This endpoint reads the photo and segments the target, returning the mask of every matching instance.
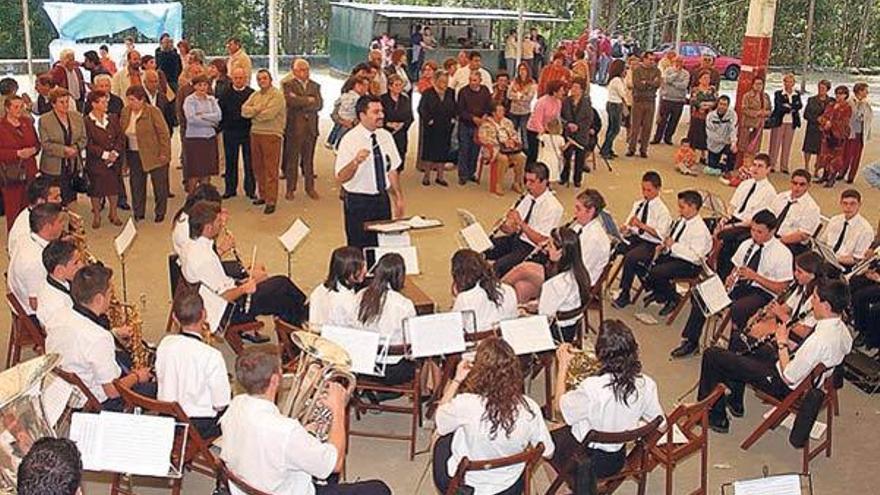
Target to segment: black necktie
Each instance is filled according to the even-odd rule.
[[[387,189],[385,178],[385,168],[381,150],[377,138],[376,133],[372,133],[371,136],[373,160],[377,191],[380,194]]]
[[[678,232],[674,234],[673,238],[674,242],[679,242],[687,226],[687,222],[680,219],[677,224],[675,228],[678,229]],[[675,231],[675,229],[672,230]]]
[[[791,319],[794,320],[799,319],[800,314],[803,306],[806,301],[807,297],[804,297],[807,295],[805,290],[802,286],[798,289],[799,295],[798,302],[793,311],[791,315]]]
[[[781,227],[786,217],[789,212],[791,207],[796,201],[789,200],[786,205],[780,213],[777,220],[777,227]]]
[[[524,218],[524,223],[528,224],[534,209],[536,202],[536,198],[529,198],[531,201],[530,205]]]
[[[757,180],[752,185],[747,194],[743,202],[737,212],[738,215],[744,212],[747,206],[750,199],[754,193],[756,189],[757,185]]]
[[[844,241],[848,226],[848,220],[846,220],[843,225],[843,227],[839,235],[837,240],[834,245],[833,250],[836,253],[841,247]]]
[[[750,249],[751,255],[748,259],[746,266],[750,269],[757,273],[758,269],[761,259],[761,255],[763,246],[754,243]]]
[[[649,205],[649,200],[644,200],[640,206],[640,221],[646,225],[648,221]],[[640,234],[644,233],[644,229],[640,228],[637,230]]]

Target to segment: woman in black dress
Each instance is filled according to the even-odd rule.
[[[401,161],[398,172],[402,171],[405,163],[408,144],[408,131],[414,119],[411,101],[404,91],[405,81],[398,74],[392,74],[388,79],[388,92],[380,97],[384,113],[384,126],[393,136]]]
[[[420,159],[424,173],[422,184],[426,186],[430,185],[430,176],[432,170],[436,171],[436,183],[444,187],[448,185],[443,176],[446,163],[450,162],[450,149],[453,126],[457,113],[454,91],[448,87],[448,73],[443,70],[439,70],[434,73],[434,86],[423,93],[418,110],[422,124],[422,147]]]
[[[88,194],[91,201],[93,217],[92,227],[96,229],[101,226],[101,200],[106,199],[109,209],[109,221],[119,227],[122,223],[117,214],[117,207],[119,188],[119,175],[122,161],[121,156],[125,147],[125,137],[116,115],[108,114],[109,94],[99,91],[94,91],[88,95],[87,101],[92,110],[84,119],[87,138],[86,168],[90,181]]]
[[[817,95],[808,98],[806,106],[804,110],[803,116],[807,123],[802,149],[804,160],[804,168],[812,173],[811,166],[813,159],[819,155],[823,136],[822,129],[818,121],[819,117],[823,114],[827,106],[832,101],[828,94],[831,88],[831,83],[827,80],[821,80],[818,84]]]

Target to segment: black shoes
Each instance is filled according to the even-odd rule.
[[[711,430],[717,433],[722,434],[726,434],[729,432],[730,422],[726,416],[716,418],[710,415],[709,420],[709,426]]]
[[[626,157],[633,157],[635,154],[635,152],[633,151],[627,151],[625,154]]]
[[[458,180],[458,184],[461,186],[465,185],[467,183],[468,179],[466,178],[461,178],[461,176]]]
[[[122,210],[128,211],[132,209],[131,208],[130,205],[126,202],[120,201],[117,205],[118,208]]]
[[[264,214],[268,215],[273,214],[276,210],[276,205],[272,204],[267,204],[264,210]]]
[[[258,206],[266,204],[264,199],[256,199],[251,203],[254,205]]]
[[[622,309],[631,304],[630,297],[626,291],[622,291],[618,297],[611,302],[612,306],[618,309]]]
[[[726,401],[726,407],[732,416],[739,418],[743,417],[745,413],[743,404],[734,404],[732,400],[728,397]]]
[[[648,157],[647,153],[643,152],[640,152],[639,156],[644,159],[648,158]]]
[[[659,312],[659,316],[666,316],[672,313],[677,306],[680,300],[679,297],[675,297],[666,302]]]
[[[236,197],[236,193],[232,192],[227,192],[222,195],[222,199],[226,200],[231,198]]]
[[[671,351],[670,355],[674,358],[684,358],[689,356],[694,355],[698,352],[699,348],[698,344],[691,342],[687,340],[683,340],[681,344],[677,347]]]
[[[435,183],[443,187],[448,187],[449,184],[448,183],[445,179],[440,178],[436,178],[438,179],[435,179]]]
[[[254,344],[260,344],[265,343],[271,341],[268,337],[263,335],[259,333],[242,333],[241,336],[242,339]]]
[[[165,216],[163,215],[156,215],[154,219],[154,222],[157,223],[162,223],[164,220]]]

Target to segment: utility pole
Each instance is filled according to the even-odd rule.
[[[597,20],[599,11],[601,8],[601,0],[590,0],[589,30],[590,34],[596,27]]]
[[[815,0],[810,0],[808,12],[808,17],[805,37],[805,41],[803,59],[803,75],[801,79],[801,93],[806,93],[806,81],[809,71],[812,67],[811,56],[811,42],[814,24]]]
[[[675,48],[677,54],[680,53],[680,49],[682,34],[684,16],[684,12],[686,0],[679,0],[678,7],[678,14],[676,27]]]
[[[33,77],[34,73],[33,68],[33,61],[30,26],[29,9],[28,0],[21,0],[22,8],[22,17],[24,32],[24,36],[29,82],[30,86],[34,85]]]
[[[650,15],[650,21],[648,38],[648,42],[646,46],[647,49],[651,49],[654,45],[656,26],[656,20],[658,5],[658,0],[652,0]]]

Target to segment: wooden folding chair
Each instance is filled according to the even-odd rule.
[[[464,479],[467,472],[472,471],[485,471],[525,463],[523,475],[524,483],[523,495],[531,495],[531,479],[533,471],[544,451],[544,447],[543,443],[539,443],[535,446],[529,446],[521,453],[500,458],[476,461],[470,459],[466,456],[460,460],[455,473],[448,486],[445,495],[454,495],[458,493],[460,488],[464,487]]]
[[[452,354],[443,357],[440,363],[441,375],[439,383],[435,384],[432,396],[426,408],[426,412],[425,417],[429,419],[433,417],[435,411],[440,398],[447,384],[453,377],[459,362],[461,359],[461,354]],[[474,347],[482,340],[491,337],[498,336],[498,329],[490,329],[488,330],[465,333],[465,341],[468,346]]]
[[[303,329],[288,323],[278,318],[274,318],[274,326],[279,349],[282,360],[282,363],[286,365],[295,361],[300,352],[293,343],[291,339],[292,334]]]
[[[814,384],[819,382],[827,369],[821,362],[811,372],[797,387],[781,400],[759,390],[755,389],[756,395],[765,403],[774,407],[770,415],[765,418],[760,424],[741,444],[742,450],[747,450],[768,431],[777,427],[791,414],[797,415],[800,404],[807,392],[813,388]],[[810,461],[824,451],[826,456],[830,458],[832,453],[832,439],[834,412],[834,404],[837,400],[837,392],[831,376],[821,384],[825,395],[821,408],[826,410],[825,419],[827,426],[825,433],[825,439],[811,449],[809,436],[802,450],[802,474],[808,474]]]
[[[7,351],[6,364],[6,368],[14,366],[20,362],[22,349],[28,346],[38,355],[44,354],[45,348],[45,331],[40,327],[30,318],[13,293],[9,292],[5,295],[10,308],[11,316],[11,322],[10,337]]]
[[[587,331],[591,331],[597,334],[601,325],[604,320],[604,288],[611,269],[611,263],[607,263],[598,279],[593,285],[590,290],[590,299],[586,307],[584,318],[584,323]],[[590,324],[589,315],[589,310],[594,310],[598,312],[598,321],[595,327]]]
[[[231,493],[231,485],[234,485],[238,490],[246,495],[271,495],[270,493],[259,490],[250,485],[239,476],[230,470],[224,461],[218,459],[218,463],[220,472],[220,484],[226,488],[228,493]]]
[[[598,480],[597,485],[597,493],[605,495],[613,493],[624,481],[631,478],[635,480],[638,486],[638,495],[645,495],[648,474],[651,468],[648,455],[649,451],[648,441],[655,435],[659,426],[663,421],[663,416],[658,416],[649,423],[637,429],[614,433],[591,430],[586,436],[581,444],[581,448],[584,452],[590,443],[628,444],[632,444],[622,469],[614,475]],[[545,495],[554,495],[565,482],[571,487],[575,486],[574,479],[578,456],[572,456],[545,493]]]
[[[369,410],[402,414],[409,414],[411,418],[411,425],[409,434],[404,435],[400,434],[372,432],[347,428],[348,435],[410,441],[409,456],[410,460],[414,459],[416,442],[418,437],[417,429],[422,425],[421,380],[423,362],[418,362],[416,366],[413,378],[405,383],[397,385],[387,385],[381,382],[379,378],[361,374],[357,378],[356,391],[362,392],[397,393],[409,399],[412,404],[405,406],[381,403],[377,404],[361,401],[356,394],[348,404],[354,409],[356,419],[360,420],[363,413]],[[388,352],[390,356],[409,355],[409,349],[407,345],[390,345]]]
[[[100,412],[102,408],[100,402],[75,373],[65,371],[59,367],[52,368],[52,373],[54,374],[77,389],[85,397],[86,401],[81,410],[82,412],[96,413]]]
[[[649,461],[653,467],[664,466],[666,473],[666,494],[671,495],[673,491],[673,472],[679,463],[696,452],[700,452],[701,475],[699,488],[691,492],[691,495],[707,495],[707,473],[709,439],[708,412],[724,393],[724,386],[718,384],[712,393],[701,401],[693,404],[682,404],[677,407],[667,416],[666,425],[666,430],[655,434],[656,439],[649,442]],[[687,439],[686,443],[674,444],[674,424]],[[658,443],[665,436],[665,444]]]
[[[116,379],[113,383],[123,400],[127,409],[141,408],[144,413],[175,418],[175,422],[187,425],[183,463],[184,469],[191,470],[215,478],[219,470],[218,459],[210,450],[210,443],[214,438],[203,438],[192,424],[189,418],[177,402],[171,402],[161,401],[144,396],[125,386],[120,379]],[[126,495],[135,495],[128,490],[121,487],[123,478],[123,474],[114,474],[111,489],[111,495],[115,495],[119,493]],[[180,495],[183,477],[172,479],[172,495]]]
[[[671,326],[691,297],[694,289],[701,280],[699,276],[695,277],[690,277],[674,278],[670,280],[674,287],[678,287],[678,284],[683,284],[687,286],[687,290],[683,296],[681,296],[673,311],[670,313],[666,319],[666,325]]]

